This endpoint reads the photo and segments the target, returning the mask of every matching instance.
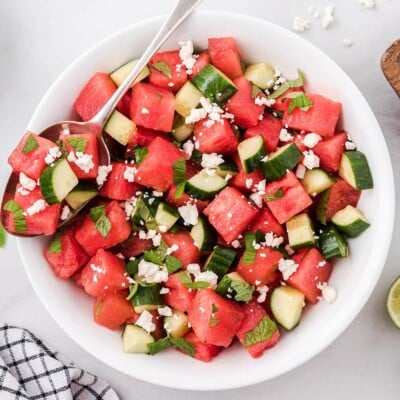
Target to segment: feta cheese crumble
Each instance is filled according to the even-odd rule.
[[[45,156],[45,160],[46,164],[50,165],[50,164],[54,163],[55,160],[61,157],[62,154],[60,148],[57,146],[53,146],[55,147],[50,148],[47,155]]]
[[[276,100],[274,99],[268,99],[267,97],[261,96],[257,96],[254,100],[254,101],[256,105],[270,107],[276,103]]]
[[[29,216],[31,216],[40,212],[44,210],[47,206],[47,204],[44,199],[39,199],[29,207],[28,207],[24,213],[24,215]]]
[[[202,157],[201,166],[204,168],[209,168],[213,169],[224,163],[224,160],[222,155],[218,155],[217,153],[213,153],[209,154],[203,154]]]
[[[278,247],[284,242],[284,238],[280,236],[275,235],[273,232],[269,232],[265,234],[265,242],[266,246],[274,248]]]
[[[311,169],[318,168],[320,164],[320,160],[318,156],[311,150],[303,152],[304,157],[303,162],[303,164],[307,169]]]
[[[196,225],[198,221],[199,214],[196,206],[192,204],[187,204],[185,205],[177,208],[180,215],[184,221],[184,225]]]
[[[353,41],[351,39],[347,38],[343,38],[342,43],[343,46],[346,47],[350,47],[353,43]]]
[[[193,72],[193,68],[195,64],[198,57],[199,56],[193,55],[194,49],[193,43],[190,39],[186,41],[179,41],[178,43],[180,47],[179,54],[180,59],[182,60],[182,64],[185,66],[187,74],[192,74]]]
[[[172,309],[168,306],[162,306],[164,307],[159,307],[157,310],[159,315],[162,316],[171,316],[172,314]]]
[[[81,152],[76,152],[75,154],[72,150],[68,155],[67,160],[76,164],[80,169],[86,173],[89,173],[92,168],[94,168],[94,164],[92,159],[94,155]]]
[[[127,180],[129,182],[134,182],[135,174],[137,173],[137,169],[134,167],[126,166],[123,174],[123,178]]]
[[[321,294],[323,299],[330,304],[334,302],[336,299],[337,295],[336,288],[332,286],[329,286],[327,282],[323,282],[322,284],[321,282],[317,284],[317,288],[321,290]]]
[[[60,217],[60,219],[64,221],[64,220],[68,219],[68,218],[71,214],[71,210],[68,205],[65,205],[62,210]]]
[[[209,283],[209,287],[211,288],[215,288],[217,286],[218,276],[212,271],[205,271],[200,273],[195,276],[195,282],[203,281]]]
[[[179,245],[175,244],[172,245],[172,246],[167,249],[166,254],[169,255],[170,255],[176,251],[179,250]]]
[[[310,27],[310,20],[302,18],[298,16],[295,16],[293,19],[292,28],[294,31],[299,32],[303,32],[309,29]]]
[[[357,149],[356,148],[356,146],[354,142],[350,141],[346,141],[345,144],[345,146],[346,150],[350,150],[349,151]]]
[[[324,14],[321,23],[321,25],[323,29],[327,29],[331,26],[334,21],[334,19],[333,15],[335,7],[331,5],[329,6],[324,7]]]
[[[153,316],[149,311],[145,310],[140,315],[140,316],[135,323],[135,325],[139,326],[149,333],[155,331],[156,327],[156,325],[152,322],[153,320]]]
[[[258,298],[257,296],[257,301],[258,303],[262,303],[265,302],[267,295],[267,294],[269,290],[268,286],[263,286],[259,287],[256,289],[259,294]]]
[[[294,261],[290,259],[286,260],[287,259],[282,259],[279,261],[278,268],[281,273],[282,271],[283,278],[285,281],[289,279],[291,275],[295,272],[299,266],[299,265],[294,262]]]
[[[288,131],[286,128],[282,128],[279,135],[279,140],[283,142],[287,142],[293,139],[293,137]]]
[[[300,179],[303,179],[305,175],[307,169],[303,164],[299,164],[296,170],[296,177]]]
[[[206,121],[208,128],[212,124],[217,122],[222,123],[224,119],[228,119],[233,120],[234,117],[233,114],[226,112],[217,105],[218,104],[213,103],[208,99],[202,96],[200,99],[201,108],[192,109],[190,114],[185,118],[185,124],[192,124],[197,122],[207,117],[213,122]]]
[[[322,139],[322,137],[316,133],[309,133],[304,136],[303,143],[306,147],[310,148],[314,148]]]
[[[253,184],[253,179],[249,178],[245,180],[245,184],[246,188],[250,189]]]
[[[21,189],[28,191],[27,193],[23,193],[20,189],[21,194],[28,194],[30,193],[28,192],[34,190],[36,186],[36,181],[28,177],[25,173],[21,172],[19,175],[19,182],[21,186]]]
[[[160,294],[162,295],[170,293],[170,289],[166,287],[164,287],[160,289]]]
[[[358,0],[358,2],[366,8],[369,9],[371,9],[375,7],[375,1],[373,0]]]
[[[150,113],[150,112],[147,108],[143,107],[141,110],[141,114],[146,115]]]
[[[112,166],[111,164],[109,165],[103,165],[98,167],[98,174],[96,178],[96,182],[99,186],[103,185],[106,180],[108,175],[111,171],[112,170]]]
[[[165,266],[161,266],[147,261],[143,259],[139,262],[138,269],[138,273],[139,277],[142,277],[145,282],[150,283],[159,283],[167,281],[168,277],[168,272]]]
[[[190,140],[189,140],[185,142],[182,147],[184,151],[188,158],[191,158],[194,150],[194,143]]]

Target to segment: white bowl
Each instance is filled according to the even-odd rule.
[[[281,69],[287,77],[295,77],[297,67],[304,71],[309,80],[307,90],[325,95],[343,104],[342,124],[362,150],[367,154],[374,179],[375,188],[362,194],[360,207],[371,222],[371,227],[360,237],[351,241],[351,257],[336,262],[331,282],[337,288],[338,298],[332,305],[322,302],[315,306],[309,306],[299,327],[292,332],[283,335],[278,345],[257,360],[253,359],[237,345],[225,351],[210,363],[202,363],[173,350],[153,356],[125,354],[122,350],[120,334],[103,328],[92,321],[93,300],[72,283],[57,279],[43,257],[43,249],[47,242],[46,238],[20,239],[18,244],[26,271],[39,297],[49,312],[65,332],[85,350],[109,366],[133,377],[156,384],[174,388],[198,390],[215,390],[236,388],[267,380],[293,369],[316,355],[338,337],[357,315],[371,294],[383,267],[390,244],[394,218],[394,185],[390,159],[382,133],[368,104],[349,77],[327,56],[302,38],[280,27],[259,19],[221,12],[197,12],[173,36],[163,48],[168,49],[177,48],[177,40],[192,39],[198,49],[207,48],[207,37],[233,35],[236,39],[245,62],[267,61]],[[125,62],[140,55],[162,22],[160,17],[127,28],[105,39],[81,56],[59,77],[46,94],[31,118],[28,129],[37,132],[54,122],[74,116],[71,106],[78,93],[90,76],[97,71],[111,71]]]

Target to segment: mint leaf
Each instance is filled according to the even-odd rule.
[[[164,61],[160,60],[162,61],[155,62],[152,66],[154,68],[158,71],[160,72],[167,77],[170,78],[172,77],[171,73],[171,69],[169,65]]]
[[[215,314],[218,310],[217,306],[213,303],[212,304],[212,311],[209,322],[209,327],[213,327],[217,325],[218,324],[220,320],[215,316]]]
[[[136,283],[134,284],[129,286],[129,293],[127,297],[126,296],[126,300],[132,300],[132,299],[136,293],[138,289],[138,283]]]
[[[305,81],[304,74],[298,68],[298,76],[296,79],[282,83],[282,85],[270,95],[267,97],[270,99],[275,99],[282,95],[284,93],[290,88],[294,88],[301,87],[303,86]]]
[[[194,357],[195,353],[195,345],[182,338],[173,338],[171,337],[170,339],[173,344],[178,348],[192,357]]]
[[[138,273],[138,266],[141,259],[139,257],[138,259],[132,260],[131,260],[127,263],[125,268],[128,275],[133,276]]]
[[[145,251],[143,255],[144,260],[150,262],[154,264],[161,265],[159,266],[163,265],[163,260],[160,256],[160,254],[157,254],[157,252],[153,250],[147,250],[149,251]]]
[[[165,262],[168,273],[171,274],[177,271],[183,267],[183,263],[177,258],[173,256],[169,255],[167,255],[165,259]]]
[[[84,138],[72,137],[71,138],[67,138],[66,141],[74,148],[76,152],[81,152],[83,153],[85,151],[88,140],[89,139]]]
[[[242,260],[244,264],[251,264],[255,261],[256,255],[256,249],[254,248],[254,244],[256,240],[256,235],[253,233],[247,232],[245,235],[245,253],[244,251]]]
[[[96,223],[101,216],[105,214],[105,205],[100,205],[98,206],[92,207],[90,210],[90,216],[93,222]]]
[[[28,230],[27,227],[25,215],[24,216],[23,210],[19,205],[18,203],[11,199],[3,206],[3,209],[13,214],[15,231],[18,233],[26,232]]]
[[[307,111],[311,108],[313,104],[311,100],[306,94],[302,93],[292,99],[290,103],[287,111],[289,115],[292,113],[295,108],[299,108],[303,111]]]
[[[61,245],[60,235],[57,235],[50,244],[48,250],[48,251],[52,254],[60,253],[62,249],[62,243]]]
[[[172,167],[173,169],[173,181],[174,185],[178,185],[186,180],[186,162],[184,158],[183,157],[173,163]]]
[[[169,348],[173,346],[174,346],[174,344],[169,336],[168,336],[151,343],[148,343],[147,346],[149,351],[149,355],[153,355],[156,354],[161,351]]]
[[[148,153],[148,149],[146,147],[142,147],[138,146],[134,149],[134,156],[136,164],[139,165],[144,160]]]
[[[234,300],[240,302],[244,302],[248,303],[252,298],[252,297],[254,290],[254,286],[253,286],[246,282],[236,280],[232,280],[230,285],[233,290],[235,291]]]
[[[182,273],[177,274],[178,279],[188,288],[191,289],[197,289],[206,288],[210,286],[209,282],[202,281],[192,282],[189,272],[185,271],[180,272]]]
[[[270,194],[266,195],[266,202],[276,200],[282,198],[284,195],[284,191],[280,187],[274,194]]]
[[[99,205],[101,206],[97,206],[90,209],[90,216],[95,225],[96,230],[100,233],[102,237],[106,238],[108,234],[111,229],[112,225],[111,222],[105,213],[105,206],[103,205]]]
[[[6,233],[4,228],[0,222],[0,248],[3,248],[5,245],[6,237]]]
[[[262,318],[262,319],[254,329],[246,333],[244,338],[244,342],[243,344],[245,348],[249,347],[253,345],[269,339],[278,329],[276,323],[268,317],[266,316]]]
[[[185,189],[186,183],[186,181],[184,181],[180,183],[176,186],[176,193],[175,191],[174,199],[180,199],[183,194]]]
[[[26,154],[38,148],[39,146],[39,145],[33,134],[30,134],[27,139],[22,149],[22,152]]]

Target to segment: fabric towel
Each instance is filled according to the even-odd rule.
[[[62,355],[45,344],[28,330],[4,324],[0,326],[0,400],[118,400],[119,398],[110,385],[97,377],[79,368],[72,363],[64,360]]]

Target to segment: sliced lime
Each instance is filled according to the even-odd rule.
[[[386,302],[386,306],[387,312],[390,318],[395,326],[400,329],[400,276],[398,276],[391,285],[388,291]]]

